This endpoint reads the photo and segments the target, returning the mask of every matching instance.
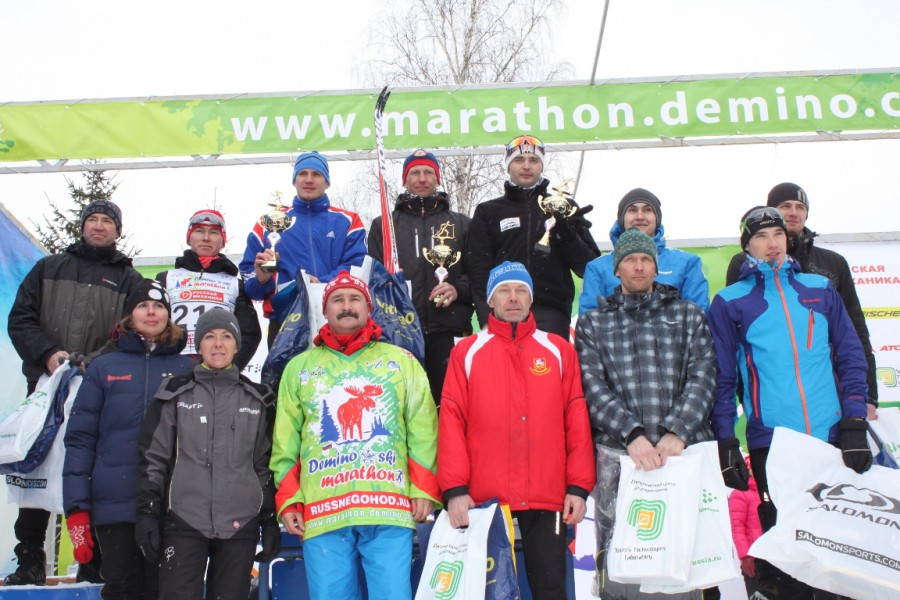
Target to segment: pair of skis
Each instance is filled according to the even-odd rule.
[[[386,179],[387,175],[383,136],[383,118],[385,106],[390,94],[386,85],[381,92],[376,103],[374,116],[375,134],[375,141],[379,172],[379,186],[381,206],[383,251],[383,262],[388,272],[393,275],[399,271],[396,240],[393,221],[387,191]]]

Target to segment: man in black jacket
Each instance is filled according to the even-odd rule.
[[[467,242],[468,269],[479,321],[484,328],[490,312],[484,293],[491,269],[505,261],[523,263],[533,279],[534,293],[532,308],[539,329],[570,339],[570,327],[575,288],[571,272],[582,278],[587,263],[601,254],[589,231],[590,223],[583,216],[589,209],[578,210],[568,216],[561,213],[548,216],[538,204],[539,199],[551,195],[548,191],[549,180],[542,178],[545,150],[542,141],[530,135],[520,135],[507,144],[504,164],[510,178],[504,185],[504,196],[479,204],[474,213]],[[549,246],[538,243],[549,230]]]
[[[29,395],[33,392],[41,375],[51,374],[66,360],[84,363],[100,352],[123,313],[124,301],[132,288],[144,279],[132,266],[132,260],[116,249],[116,240],[122,233],[122,217],[119,207],[107,200],[97,200],[84,207],[81,218],[82,239],[68,247],[64,253],[45,257],[36,263],[20,285],[8,321],[8,331],[13,345],[22,360]],[[43,549],[50,513],[39,509],[20,508],[14,530],[18,543],[14,550],[19,564],[17,570],[6,578],[5,585],[44,584],[46,556]],[[97,566],[92,560],[93,568],[79,569],[79,579],[98,580]],[[99,561],[99,552],[94,553],[95,560]]]
[[[392,216],[397,244],[398,261],[406,280],[411,283],[413,303],[422,325],[425,344],[425,368],[435,403],[439,404],[450,354],[456,338],[472,334],[473,307],[465,256],[463,252],[471,219],[467,216],[451,210],[449,196],[436,188],[440,183],[440,167],[435,155],[419,148],[404,160],[402,181],[406,191],[398,196]],[[383,262],[382,217],[377,217],[370,228],[367,243],[369,255]]]
[[[877,419],[878,398],[875,360],[865,319],[847,261],[839,254],[831,250],[815,247],[814,238],[818,235],[805,226],[808,217],[809,201],[806,192],[797,184],[786,182],[777,185],[769,192],[767,206],[777,208],[784,218],[788,233],[788,253],[800,264],[802,272],[819,274],[828,278],[835,286],[845,306],[864,349],[868,366],[867,376],[868,394],[868,420]],[[742,252],[734,256],[729,265],[726,277],[726,285],[731,285],[739,279],[741,265],[745,262],[746,255]]]

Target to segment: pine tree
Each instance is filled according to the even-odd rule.
[[[87,168],[81,173],[85,181],[80,186],[67,177],[66,180],[72,205],[66,208],[48,198],[48,203],[51,209],[50,215],[44,215],[44,227],[31,221],[36,230],[36,235],[43,246],[52,254],[64,252],[67,247],[81,239],[81,215],[84,208],[95,200],[112,200],[112,196],[120,183],[114,182],[115,176],[107,176],[106,171]],[[140,254],[140,250],[128,245],[132,234],[123,232],[123,236],[119,239],[118,246],[127,255],[133,257]],[[100,161],[88,161],[87,165],[97,165]]]
[[[320,440],[322,443],[329,442],[337,442],[339,439],[339,433],[325,401],[323,399],[322,404],[322,410],[321,429]]]

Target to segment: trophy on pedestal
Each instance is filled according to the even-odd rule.
[[[569,191],[569,185],[576,181],[572,178],[568,178],[557,186],[553,187],[554,194],[547,197],[542,196],[538,198],[538,204],[545,214],[549,215],[544,224],[545,229],[545,233],[535,245],[535,249],[545,252],[550,252],[550,233],[557,222],[557,217],[566,218],[572,215],[577,209],[570,201],[573,193]]]
[[[282,196],[281,192],[273,193],[274,202],[267,204],[274,209],[259,218],[258,223],[263,229],[269,232],[267,238],[272,248],[275,252],[276,245],[280,240],[282,234],[295,224],[296,218],[291,218],[287,214],[288,207],[281,202]],[[271,273],[277,272],[277,251],[275,257],[259,266],[262,270]]]
[[[455,225],[450,220],[441,225],[438,231],[432,234],[433,241],[431,249],[422,248],[423,255],[428,262],[436,267],[434,274],[437,279],[439,284],[444,282],[449,275],[448,267],[452,266],[461,260],[461,252],[457,251],[454,253],[452,248],[445,243],[448,239],[452,240],[455,239]],[[435,304],[440,304],[444,298],[440,295],[434,298]],[[436,239],[437,243],[433,243]]]

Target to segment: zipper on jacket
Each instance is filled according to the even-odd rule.
[[[814,324],[814,317],[813,310],[809,308],[808,340],[807,341],[807,349],[810,350],[812,349],[813,336]]]
[[[791,342],[794,360],[795,372],[801,404],[803,410],[805,426],[807,435],[811,435],[811,430],[804,388],[802,383],[799,360],[799,356],[795,334],[786,298],[779,279],[779,268],[774,266],[773,270],[775,274],[774,280],[780,297],[787,324],[787,327]]]
[[[309,206],[309,214],[307,220],[308,231],[309,247],[310,252],[309,253],[310,259],[312,263],[312,269],[310,272],[318,277],[318,273],[315,258],[316,251],[313,243],[312,220],[312,213],[311,206]]]
[[[419,241],[418,230],[417,226],[414,227],[415,239],[415,246],[416,258],[419,258],[420,256]]]
[[[751,400],[753,407],[755,417],[761,421],[759,397],[759,392],[758,377],[752,360],[752,356],[747,355],[746,359],[748,371],[748,376],[750,380],[751,396]]]

